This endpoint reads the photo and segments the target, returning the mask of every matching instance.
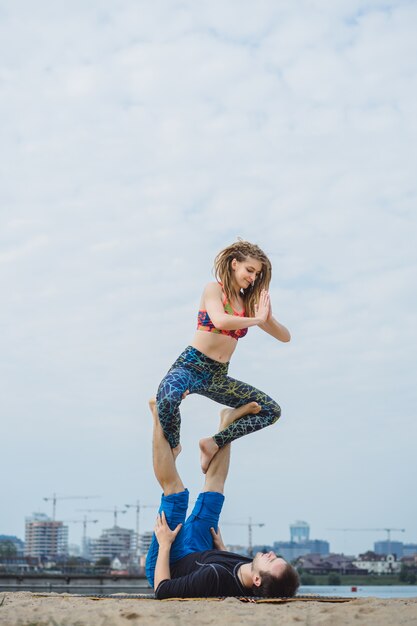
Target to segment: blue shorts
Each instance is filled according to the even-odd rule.
[[[186,488],[184,491],[166,496],[162,495],[159,513],[164,511],[168,525],[173,531],[179,523],[184,524],[172,545],[170,553],[170,565],[191,553],[214,549],[210,528],[217,530],[219,518],[224,500],[224,495],[217,492],[200,492],[192,512],[186,520],[189,497],[189,493]],[[154,574],[159,548],[158,542],[154,533],[146,560],[146,575],[150,585],[154,587]]]

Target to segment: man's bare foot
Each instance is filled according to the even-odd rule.
[[[213,458],[218,451],[220,446],[217,445],[212,437],[211,437],[201,439],[199,443],[200,451],[200,458],[201,466],[203,474],[206,474],[209,466]]]
[[[235,421],[248,414],[258,414],[261,410],[261,406],[256,402],[250,402],[238,408],[225,408],[220,411],[220,422],[219,431],[223,430]]]
[[[155,425],[159,425],[160,427],[160,423],[157,409],[156,404],[156,399],[152,397],[149,401],[149,406],[152,413]],[[171,448],[174,459],[175,461],[182,449],[181,444],[178,444],[175,448]]]

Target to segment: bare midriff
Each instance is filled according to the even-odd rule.
[[[225,335],[215,334],[215,333],[197,330],[190,345],[192,346],[213,360],[223,363],[229,362],[237,346],[237,340]]]

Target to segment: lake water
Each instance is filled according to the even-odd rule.
[[[352,591],[352,586],[301,586],[299,590],[300,595],[308,594],[326,596],[353,597],[365,597],[388,598],[408,598],[417,597],[417,585],[391,586],[356,586],[357,591]]]
[[[352,591],[352,586],[318,586],[301,586],[299,590],[300,595],[334,596],[354,598],[359,597],[394,598],[412,598],[417,597],[417,585],[391,586],[357,586],[357,592]],[[152,594],[152,591],[148,585],[144,585],[114,586],[94,586],[96,587],[57,585],[37,586],[25,585],[0,587],[0,592],[13,591],[29,591],[41,593],[55,592],[58,593],[67,593],[79,595],[98,595],[125,594]]]

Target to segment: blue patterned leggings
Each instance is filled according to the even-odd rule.
[[[179,408],[183,394],[187,389],[191,393],[197,393],[229,407],[238,408],[247,403],[254,401],[261,405],[261,411],[256,414],[248,414],[237,420],[212,438],[220,448],[238,438],[256,431],[273,424],[279,419],[281,412],[279,405],[270,397],[252,386],[234,379],[228,376],[228,363],[217,362],[189,345],[172,366],[160,384],[157,393],[157,407],[159,417],[164,434],[172,449],[180,443],[180,432],[181,418]]]

